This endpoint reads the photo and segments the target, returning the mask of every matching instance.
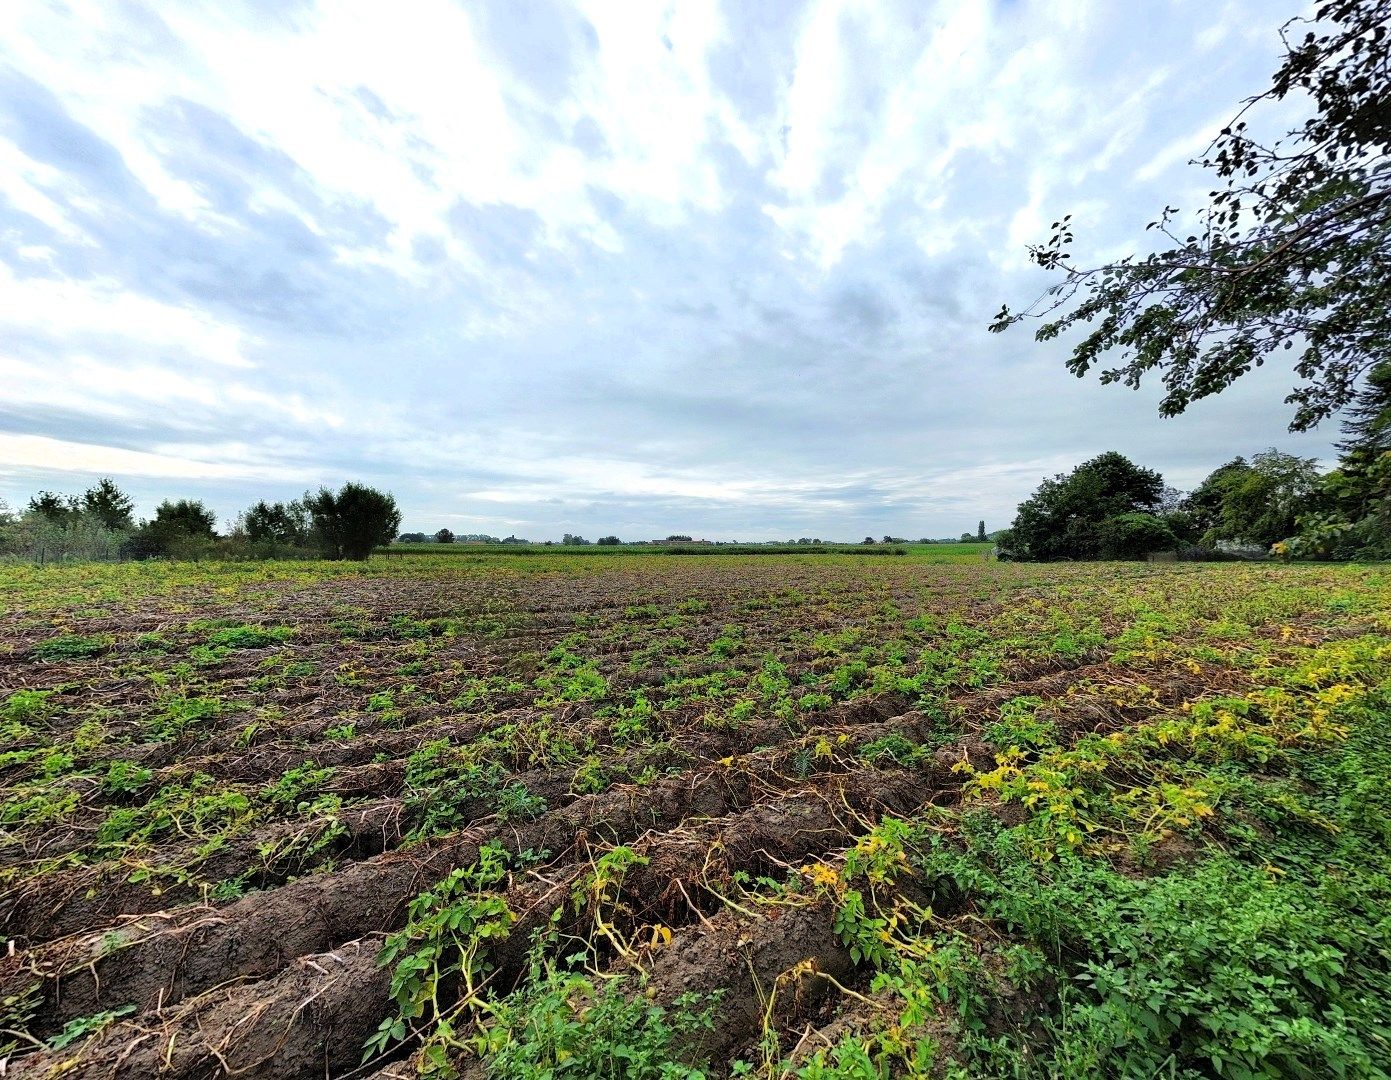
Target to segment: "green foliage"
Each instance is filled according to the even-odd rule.
[[[791,1075],[797,1080],[889,1080],[898,1075],[912,1080],[929,1077],[936,1057],[936,1046],[929,1040],[924,1040],[911,1060],[903,1063],[903,1072],[894,1073],[892,1060],[884,1052],[881,1037],[867,1038],[847,1036],[828,1049],[818,1049]]]
[[[42,490],[30,497],[27,506],[27,513],[44,519],[53,524],[63,523],[71,516],[80,512],[80,501],[71,497],[66,498],[49,490]]]
[[[316,494],[306,494],[301,501],[312,517],[314,531],[328,559],[366,560],[374,548],[387,544],[393,539],[400,525],[401,513],[392,495],[360,484],[348,482],[336,494],[325,487]]]
[[[1271,449],[1253,457],[1249,464],[1240,457],[1214,471],[1189,498],[1188,504],[1199,511],[1206,541],[1227,540],[1267,547],[1295,533],[1298,518],[1307,508],[1320,479],[1316,460],[1300,458]]]
[[[571,790],[577,794],[594,794],[606,790],[612,782],[609,777],[602,758],[597,755],[590,755],[581,762],[575,773],[571,783]]]
[[[927,881],[972,896],[979,912],[1042,950],[1065,987],[1048,1052],[1059,1075],[1084,1060],[1111,1076],[1252,1077],[1384,1075],[1391,1058],[1391,1025],[1379,1004],[1391,993],[1391,923],[1385,916],[1391,897],[1391,804],[1385,795],[1391,755],[1379,733],[1386,698],[1348,714],[1358,725],[1346,743],[1295,751],[1290,782],[1230,774],[1227,849],[1211,849],[1196,865],[1144,878],[1122,873],[1105,861],[1061,851],[1052,862],[1038,862],[1022,827],[1004,828],[985,813],[967,817],[963,852],[935,838],[921,864]]]
[[[47,661],[79,659],[95,656],[105,652],[110,644],[109,639],[103,637],[74,635],[62,635],[36,644],[33,648],[33,654],[36,658]]]
[[[262,789],[261,797],[273,805],[292,810],[305,805],[307,795],[328,782],[336,772],[332,767],[318,768],[308,762],[285,771],[279,778]]]
[[[1109,560],[1130,559],[1143,559],[1149,552],[1175,550],[1178,546],[1178,540],[1168,523],[1152,514],[1131,513],[1116,516],[1101,523],[1097,530],[1100,558]]]
[[[294,627],[235,626],[218,630],[208,637],[208,645],[233,649],[261,648],[285,642],[295,634]]]
[[[48,699],[56,692],[51,690],[17,690],[9,694],[0,706],[0,720],[19,725],[27,725],[41,722],[52,714],[53,708]]]
[[[81,504],[82,512],[99,522],[104,529],[115,531],[130,530],[133,526],[134,502],[109,478],[102,478],[84,493]]]
[[[493,944],[506,938],[515,917],[501,897],[489,891],[506,878],[510,856],[498,845],[484,845],[473,865],[456,869],[429,890],[418,895],[408,906],[406,927],[388,937],[376,959],[379,967],[393,967],[389,993],[397,1011],[383,1020],[377,1032],[367,1041],[363,1056],[365,1061],[404,1040],[412,1029],[433,1024],[426,1050],[435,1049],[435,1058],[443,1065],[445,1052],[454,1042],[452,1015],[474,1005],[479,980],[492,970],[487,951]]]
[[[506,782],[506,773],[499,762],[479,760],[488,746],[454,747],[446,740],[437,740],[418,749],[407,758],[405,806],[411,826],[406,839],[413,841],[452,832],[462,827],[485,807],[491,807],[502,820],[528,820],[546,811],[545,800],[533,794],[519,781]]]
[[[546,693],[540,704],[549,705],[570,702],[598,701],[608,697],[610,690],[609,682],[593,661],[585,659],[563,646],[559,646],[547,656],[547,661],[553,667],[538,676],[535,681],[537,687]]]
[[[53,1049],[62,1049],[86,1037],[99,1033],[120,1018],[134,1013],[136,1009],[134,1005],[126,1005],[115,1009],[72,1019],[65,1025],[61,1031],[50,1039],[48,1045]]]
[[[1370,371],[1354,402],[1345,412],[1342,424],[1344,438],[1338,447],[1345,456],[1360,453],[1374,456],[1391,450],[1391,360],[1383,360]]]
[[[112,809],[96,828],[96,848],[103,853],[114,853],[149,842],[170,832],[177,832],[189,839],[208,840],[250,821],[254,815],[251,800],[242,792],[222,787],[212,776],[196,772],[186,780],[163,785],[144,804]]]
[[[234,650],[241,649],[263,648],[283,643],[295,635],[294,627],[233,626],[219,629],[210,635],[205,644],[193,647],[189,654],[196,663],[211,664],[220,662]]]
[[[147,737],[152,741],[165,741],[177,738],[193,728],[230,710],[230,704],[214,698],[180,693],[162,699],[159,710],[146,721]]]
[[[1009,700],[1000,707],[999,720],[984,728],[984,737],[999,748],[1018,747],[1037,748],[1055,745],[1056,731],[1053,722],[1037,717],[1038,710],[1045,704],[1042,699],[1034,696],[1020,696]]]
[[[185,499],[174,501],[166,500],[157,507],[155,519],[152,523],[153,530],[161,534],[184,537],[204,537],[210,539],[215,535],[216,516],[213,511],[200,502]]]
[[[1016,518],[1009,531],[1009,556],[1039,560],[1060,559],[1092,559],[1102,557],[1104,541],[1125,539],[1125,524],[1106,526],[1113,519],[1135,520],[1127,516],[1144,514],[1159,505],[1164,483],[1156,471],[1140,468],[1118,453],[1108,452],[1077,466],[1072,472],[1044,480],[1034,495],[1019,506]]]
[[[1324,558],[1391,559],[1391,449],[1373,455],[1364,451],[1352,451],[1344,457],[1339,467],[1325,478],[1317,497],[1326,511],[1300,519],[1298,538],[1303,556]]]
[[[268,503],[264,500],[260,500],[241,514],[240,524],[251,543],[276,545],[291,548],[304,548],[310,542],[311,516],[307,506],[301,501]]]
[[[714,656],[720,658],[727,658],[735,655],[743,649],[743,632],[738,626],[727,625],[722,630],[720,635],[709,645],[709,652]]]
[[[215,536],[216,514],[203,503],[195,500],[181,499],[176,501],[164,500],[157,509],[155,518],[143,524],[130,539],[127,549],[137,558],[165,557],[178,558],[186,557],[195,558],[211,553]]]
[[[102,790],[114,795],[128,795],[139,791],[147,786],[153,777],[153,771],[134,762],[118,759],[108,763],[106,773],[102,780]]]
[[[925,749],[897,732],[893,732],[865,744],[858,750],[858,756],[868,763],[882,766],[893,765],[907,767],[915,764],[927,755]]]
[[[569,1076],[577,1080],[705,1080],[707,1073],[683,1060],[682,1042],[714,1027],[718,996],[680,995],[669,1008],[626,993],[626,979],[609,979],[597,987],[584,974],[563,971],[537,957],[522,988],[498,1003],[486,1028],[474,1042],[486,1063],[489,1076],[504,1080],[558,1080]]]
[[[529,791],[525,785],[519,782],[513,782],[497,792],[495,798],[496,812],[500,820],[505,821],[528,820],[537,817],[546,812],[547,804],[545,800]]]

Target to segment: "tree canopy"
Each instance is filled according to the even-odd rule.
[[[1378,453],[1391,451],[1391,358],[1373,369],[1354,403],[1349,407],[1343,419],[1343,438],[1338,448],[1345,453],[1363,452]]]
[[[181,499],[176,501],[166,500],[157,507],[155,519],[150,523],[150,528],[159,533],[178,537],[211,539],[215,536],[216,514],[200,501]]]
[[[301,500],[269,503],[262,499],[243,513],[241,523],[248,539],[255,543],[294,547],[304,547],[309,541],[312,524],[309,510]]]
[[[1110,520],[1150,512],[1159,504],[1164,492],[1163,478],[1157,472],[1137,466],[1118,452],[1107,452],[1078,466],[1072,472],[1044,480],[1034,495],[1019,506],[1016,519],[1003,542],[1012,556],[1033,559],[1084,559],[1125,556],[1102,549],[1119,548],[1132,555],[1142,526],[1132,519],[1107,531],[1101,527]],[[1173,539],[1159,536],[1159,547]]]
[[[1225,540],[1267,547],[1297,533],[1299,517],[1309,508],[1311,498],[1321,479],[1316,459],[1304,459],[1272,449],[1254,456],[1249,463],[1240,457],[1222,466],[1207,477],[1187,501],[1200,514],[1207,541]]]
[[[100,523],[102,527],[111,530],[130,530],[133,526],[134,502],[116,484],[111,478],[102,478],[82,496],[81,509]]]
[[[1102,371],[1100,381],[1137,387],[1146,373],[1157,370],[1165,389],[1159,412],[1172,417],[1285,350],[1297,350],[1294,372],[1301,381],[1285,400],[1295,407],[1290,429],[1307,430],[1355,399],[1362,381],[1391,351],[1391,30],[1391,0],[1334,0],[1319,5],[1313,23],[1294,19],[1280,31],[1286,53],[1268,88],[1248,101],[1197,162],[1219,181],[1189,230],[1179,228],[1179,209],[1168,206],[1147,228],[1161,236],[1160,250],[1083,269],[1071,265],[1072,215],[1055,222],[1050,240],[1029,250],[1040,267],[1063,275],[1037,302],[1019,313],[1004,305],[989,329],[998,332],[1027,318],[1041,318],[1037,339],[1049,340],[1074,327],[1089,327],[1068,361],[1069,370],[1082,377],[1107,354],[1118,354],[1119,365]],[[1269,145],[1252,133],[1245,118],[1255,107],[1291,97],[1307,96],[1313,115]]]
[[[315,531],[328,559],[366,560],[377,546],[388,544],[396,534],[401,521],[401,513],[392,495],[358,483],[348,482],[336,493],[322,487],[317,494],[306,494],[301,501],[311,514]]]

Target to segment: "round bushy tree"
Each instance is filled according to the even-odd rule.
[[[1240,457],[1214,471],[1189,498],[1186,504],[1198,513],[1205,528],[1205,543],[1225,540],[1262,546],[1268,546],[1295,533],[1298,519],[1309,507],[1321,479],[1316,460],[1299,458],[1273,449],[1254,456],[1249,463]]]
[[[401,514],[392,494],[349,481],[336,494],[324,487],[316,494],[307,493],[301,501],[311,514],[315,530],[327,559],[366,560],[377,546],[385,545],[395,537],[401,521]]]
[[[1160,503],[1164,488],[1162,478],[1157,472],[1136,466],[1120,453],[1108,452],[1080,465],[1069,474],[1060,474],[1043,482],[1033,496],[1019,507],[1010,535],[1010,552],[1014,557],[1040,560],[1061,559],[1093,559],[1102,557],[1101,524],[1122,515],[1150,512]]]

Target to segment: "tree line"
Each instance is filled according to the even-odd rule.
[[[1233,549],[1257,550],[1286,558],[1338,560],[1391,558],[1391,363],[1376,369],[1344,421],[1338,466],[1325,474],[1315,461],[1271,449],[1250,458],[1238,457],[1218,467],[1187,495],[1166,486],[1159,472],[1137,466],[1118,452],[1107,452],[1064,474],[1044,480],[1032,497],[1019,505],[1014,524],[996,538],[1001,556],[1029,560],[1141,558],[1153,551],[1178,551],[1198,558]]]
[[[222,558],[245,559],[294,557],[365,560],[375,547],[392,541],[402,516],[392,494],[351,481],[337,491],[324,488],[287,502],[258,501],[239,515],[225,534],[218,534],[216,515],[204,502],[190,499],[164,500],[150,519],[136,521],[134,502],[111,478],[102,478],[80,495],[62,495],[46,490],[34,494],[20,512],[12,512],[0,502],[0,554],[29,561],[89,560],[170,558],[175,559]]]

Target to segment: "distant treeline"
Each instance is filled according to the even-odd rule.
[[[899,545],[867,544],[819,544],[815,545],[711,543],[589,545],[516,543],[505,544],[465,543],[460,544],[400,542],[378,549],[378,553],[390,556],[455,555],[577,555],[594,556],[617,555],[784,555],[839,554],[867,556],[907,555],[907,548]]]

